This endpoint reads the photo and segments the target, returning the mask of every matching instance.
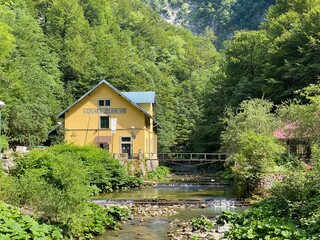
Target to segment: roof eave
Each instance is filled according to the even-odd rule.
[[[133,105],[137,108],[147,116],[150,118],[152,118],[155,120],[152,115],[151,115],[147,112],[141,107],[137,104],[133,102],[128,98],[124,95],[117,89],[105,80],[102,80],[89,91],[81,97],[71,105],[63,111],[60,113],[58,115],[59,118],[64,118],[65,114],[68,110],[74,106],[83,99],[97,88],[102,84],[104,83],[107,85],[117,93]]]

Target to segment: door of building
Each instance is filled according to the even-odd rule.
[[[131,144],[129,143],[122,143],[121,145],[121,149],[122,153],[124,153],[128,154],[128,158],[131,159]]]
[[[107,143],[100,143],[100,148],[104,149],[109,150],[109,144]]]

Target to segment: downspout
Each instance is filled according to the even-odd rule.
[[[84,145],[86,145],[87,139],[88,131],[90,120],[91,117],[89,116],[87,127],[86,132],[85,140]]]

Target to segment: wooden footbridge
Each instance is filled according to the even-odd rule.
[[[227,154],[225,153],[158,153],[158,158],[159,162],[174,164],[174,165],[193,166],[191,167],[202,165],[214,163],[219,162],[226,162],[227,160]]]

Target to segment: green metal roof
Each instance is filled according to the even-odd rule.
[[[155,92],[153,91],[149,91],[145,92],[123,92],[121,93],[133,102],[138,104],[141,103],[155,103]]]

